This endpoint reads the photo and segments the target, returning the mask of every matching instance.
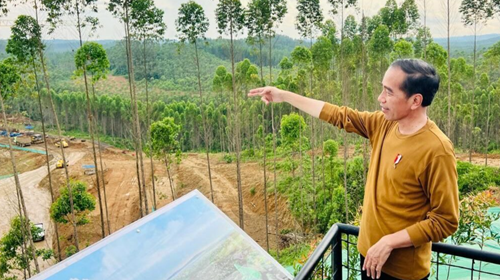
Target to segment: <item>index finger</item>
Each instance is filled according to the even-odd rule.
[[[251,89],[248,94],[248,96],[253,96],[261,94],[264,92],[264,88],[260,87],[262,88],[259,88]]]

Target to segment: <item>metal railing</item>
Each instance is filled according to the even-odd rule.
[[[338,223],[333,225],[295,278],[296,280],[309,279],[332,279],[336,280],[347,279],[360,279],[360,275],[359,253],[356,247],[356,240],[359,233],[359,227]],[[455,271],[460,270],[460,279],[500,279],[500,254],[459,246],[441,243],[432,243],[432,250],[433,253],[430,279],[454,279],[458,278],[450,271]],[[465,261],[471,265],[464,265],[457,262],[457,258],[461,258],[461,263]]]

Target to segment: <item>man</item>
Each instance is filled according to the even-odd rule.
[[[272,87],[257,88],[250,91],[248,96],[260,96],[265,103],[274,102],[287,102],[306,113],[369,139],[372,147],[371,161],[365,188],[363,211],[358,242],[358,249],[361,254],[361,262],[363,279],[404,279],[415,280],[428,278],[430,270],[431,242],[437,242],[454,233],[458,225],[458,194],[456,162],[452,143],[438,127],[427,116],[427,108],[431,103],[439,87],[439,79],[434,68],[422,60],[409,59],[394,61],[385,74],[382,83],[383,89],[378,98],[382,110],[375,112],[361,112],[345,107],[340,107],[321,101],[308,98]]]

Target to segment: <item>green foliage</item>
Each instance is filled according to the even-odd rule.
[[[471,164],[467,162],[457,161],[458,183],[460,193],[461,197],[468,195],[472,195],[485,190],[489,187],[495,185],[500,187],[500,171],[496,168],[480,166]]]
[[[493,7],[491,1],[481,0],[462,0],[459,10],[462,16],[462,20],[464,24],[470,26],[479,23],[484,23],[493,16]]]
[[[235,156],[231,154],[224,154],[222,158],[222,159],[225,163],[229,163],[228,164],[233,162],[234,160],[235,162]]]
[[[73,245],[69,245],[69,246],[65,248],[65,253],[66,257],[69,257],[73,255],[77,252],[76,249],[77,248]]]
[[[297,7],[298,13],[296,17],[296,21],[295,26],[302,38],[312,38],[314,34],[315,30],[319,30],[321,28],[321,24],[323,20],[322,12],[320,6],[319,0],[297,0]]]
[[[307,126],[302,116],[295,113],[291,113],[293,114],[283,116],[281,122],[281,129],[280,131],[283,144],[287,146],[296,144],[298,141],[301,134],[303,135],[304,131],[305,131]]]
[[[297,243],[290,246],[279,251],[279,256],[280,256],[278,260],[282,266],[293,266],[297,265],[299,260],[307,260],[307,258],[313,249],[308,243]],[[270,250],[270,254],[275,258],[277,257],[276,250]]]
[[[130,19],[131,27],[130,31],[132,36],[139,38],[141,40],[155,40],[159,39],[165,34],[166,26],[163,20],[164,11],[156,7],[153,0],[135,0],[131,2]]]
[[[11,29],[11,36],[7,44],[6,48],[6,52],[14,56],[19,62],[24,63],[31,63],[35,59],[37,50],[40,48],[42,52],[45,46],[41,43],[41,29],[35,19],[29,16],[20,15]]]
[[[215,12],[217,25],[217,29],[220,34],[231,34],[231,36],[237,34],[242,30],[245,25],[245,18],[244,9],[241,4],[240,0],[220,0],[218,4]]]
[[[401,36],[406,34],[414,29],[418,26],[419,15],[418,8],[414,0],[405,0],[399,8],[395,0],[388,0],[384,8],[382,8],[379,12],[382,24],[388,27],[389,31],[393,37]]]
[[[357,0],[328,0],[328,2],[332,5],[332,9],[331,11],[333,15],[337,15],[339,13],[339,9],[346,9],[350,7],[355,7],[357,3]]]
[[[427,47],[425,51],[427,56],[427,61],[434,65],[437,69],[445,65],[447,58],[447,53],[445,49],[436,43],[430,43]]]
[[[175,154],[180,149],[178,139],[179,132],[182,126],[177,125],[173,118],[164,118],[163,120],[152,123],[150,128],[153,153],[157,156],[161,158],[165,155]]]
[[[492,222],[500,218],[499,214],[488,214],[487,209],[498,204],[490,190],[475,194],[468,194],[461,200],[459,209],[460,213],[459,225],[457,231],[451,236],[451,240],[458,245],[466,243],[478,245],[482,250],[486,241],[498,238],[491,231],[491,226]]]
[[[98,0],[85,0],[81,1],[65,0],[42,0],[41,2],[45,7],[48,12],[48,16],[47,21],[50,25],[49,32],[52,33],[57,27],[62,25],[63,18],[68,15],[72,16],[76,15],[80,17],[76,25],[77,29],[82,29],[86,27],[90,27],[91,32],[95,32],[99,24],[99,20],[97,16],[85,15],[90,12],[94,13],[98,13]]]
[[[178,17],[176,21],[176,29],[179,34],[179,38],[181,42],[187,41],[190,43],[194,44],[198,38],[205,38],[205,34],[208,29],[209,23],[208,19],[206,17],[203,9],[200,5],[193,1],[189,1],[189,2],[181,4],[181,7],[179,8]]]
[[[45,261],[53,257],[53,251],[46,249],[37,249],[30,246],[28,241],[24,237],[22,233],[24,232],[26,220],[16,215],[11,221],[9,230],[0,240],[0,279],[18,279],[14,276],[16,275],[28,267],[33,259],[33,251],[38,256],[42,256]],[[36,236],[41,233],[42,229],[38,228],[34,224],[30,222],[31,235]],[[27,243],[26,251],[23,255],[23,245],[24,241]]]
[[[95,209],[96,199],[91,194],[87,192],[85,183],[80,181],[71,180],[69,184],[72,190],[73,204],[76,220],[75,222],[80,225],[88,223],[87,215]],[[67,186],[60,189],[60,197],[51,205],[50,214],[52,219],[57,222],[67,224],[71,219],[71,213],[69,193]]]
[[[11,59],[7,59],[0,62],[0,93],[2,98],[5,99],[9,95],[13,94],[15,84],[20,81],[20,76],[18,70],[14,65],[13,61]]]
[[[254,188],[253,186],[250,190],[251,197],[252,196],[254,196],[256,192],[255,186]]]
[[[75,65],[77,69],[75,72],[75,76],[79,76],[83,75],[84,68],[92,77],[92,83],[96,83],[98,80],[106,78],[106,75],[109,71],[110,64],[105,50],[100,44],[92,42],[86,42],[77,51],[75,57]]]
[[[326,154],[329,155],[330,158],[334,158],[337,156],[338,150],[338,143],[331,139],[329,139],[325,141],[323,145],[323,148]]]
[[[400,40],[394,44],[394,49],[392,53],[391,54],[391,62],[392,60],[408,58],[413,58],[414,54],[413,47],[412,43],[407,41],[403,39]]]

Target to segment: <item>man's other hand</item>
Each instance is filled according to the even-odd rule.
[[[367,276],[373,279],[379,279],[381,275],[382,269],[383,266],[389,257],[391,253],[394,248],[390,244],[388,236],[385,236],[369,249],[365,258],[362,269],[367,271]]]

